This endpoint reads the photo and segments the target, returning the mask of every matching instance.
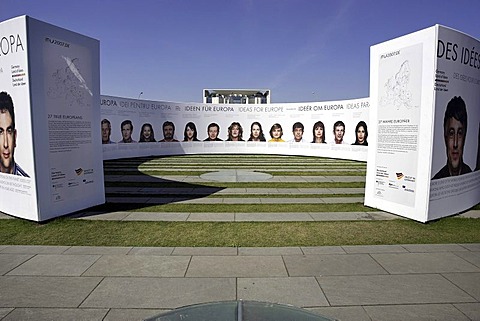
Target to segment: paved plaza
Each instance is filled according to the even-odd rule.
[[[231,300],[253,300],[275,302],[293,305],[341,320],[480,320],[480,244],[444,244],[440,245],[395,245],[266,248],[188,248],[182,247],[160,248],[125,247],[17,246],[0,246],[0,320],[140,320],[178,307],[205,302]]]
[[[232,300],[253,300],[289,304],[340,320],[352,321],[375,320],[480,320],[480,244],[423,244],[263,248],[229,247],[196,248],[186,247],[112,247],[0,245],[0,321],[20,320],[140,320],[183,306],[206,302]],[[113,203],[164,204],[280,204],[311,203],[318,204],[363,202],[364,188],[214,188],[200,185],[209,180],[222,181],[221,172],[205,176],[170,176],[154,177],[143,175],[106,175],[106,182],[177,180],[197,184],[187,188],[138,187],[107,186],[107,201]],[[71,215],[72,219],[91,220],[153,221],[225,221],[229,222],[252,221],[284,221],[389,220],[402,218],[382,211],[358,212],[255,213],[225,212],[200,213],[193,210],[189,212],[142,212],[137,210],[109,212],[86,210]],[[266,181],[361,181],[365,179],[360,176],[273,176]],[[480,218],[480,210],[472,210],[456,216]],[[224,180],[244,180],[241,176],[227,171]],[[0,219],[16,219],[9,216],[0,214]],[[268,196],[282,193],[282,198]]]

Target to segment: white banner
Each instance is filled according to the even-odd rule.
[[[102,96],[101,101],[103,145],[104,159],[156,155],[193,154],[198,153],[256,153],[317,156],[367,161],[369,98],[339,101],[304,103],[266,104],[249,105],[229,104],[225,105],[194,103],[184,103],[138,100],[108,96]],[[150,133],[151,141],[142,136],[145,131]],[[335,143],[334,124],[337,131],[337,143]],[[194,141],[188,138],[189,133],[193,133]],[[359,132],[360,142],[357,138],[357,127]],[[260,139],[256,136],[261,130]]]

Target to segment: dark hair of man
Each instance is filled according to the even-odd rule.
[[[165,121],[163,124],[162,130],[163,129],[164,131],[165,127],[170,126],[174,129],[172,130],[175,130],[175,126],[173,122],[169,121]]]
[[[13,101],[11,97],[8,93],[4,92],[0,92],[0,112],[4,113],[5,111],[9,112],[10,116],[12,119],[12,128],[15,129],[15,118]]]
[[[111,124],[109,120],[108,119],[105,119],[101,120],[101,125],[106,124],[108,124],[109,128],[111,128]]]
[[[293,124],[292,131],[292,132],[295,131],[296,128],[301,128],[303,133],[304,129],[304,125],[300,122],[296,122]]]
[[[131,121],[132,120],[124,120],[121,124],[121,128],[122,130],[124,126],[128,124],[130,125],[130,128],[133,132],[133,125]]]
[[[335,130],[335,128],[341,126],[343,126],[344,130],[345,128],[345,123],[344,125],[343,121],[337,121],[334,123],[333,130],[334,132]]]
[[[456,96],[451,99],[447,105],[444,117],[444,130],[449,119],[454,118],[462,124],[464,128],[464,134],[466,137],[467,131],[467,116],[466,105],[463,99],[460,96]]]
[[[218,132],[219,132],[220,128],[218,124],[216,123],[210,123],[207,128],[207,133],[209,129],[213,127],[216,127]]]

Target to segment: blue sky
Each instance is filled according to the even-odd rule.
[[[135,98],[143,91],[142,99],[193,102],[201,102],[202,88],[268,88],[272,90],[272,102],[326,101],[365,97],[369,96],[369,46],[440,23],[480,39],[479,0],[430,1],[332,0],[207,0],[200,1],[172,0],[80,0],[0,0],[0,21],[25,14],[35,18],[100,40],[101,52],[101,94]]]

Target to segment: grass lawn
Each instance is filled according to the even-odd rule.
[[[460,243],[480,243],[480,219],[458,218],[446,218],[424,224],[409,220],[399,219],[388,221],[338,221],[316,222],[161,222],[80,220],[64,217],[40,224],[19,219],[0,220],[0,244],[39,245],[114,246],[172,247],[180,246],[197,247],[273,247],[396,244]],[[365,182],[350,182],[236,182],[232,183],[218,182],[186,183],[170,178],[177,175],[195,176],[208,171],[201,168],[221,164],[226,167],[241,168],[243,163],[250,164],[257,162],[256,169],[266,173],[273,163],[280,171],[271,171],[271,175],[296,176],[364,176],[365,163],[350,161],[305,157],[254,155],[219,155],[201,156],[186,155],[170,157],[140,158],[110,161],[105,162],[105,175],[112,175],[105,182],[106,187],[123,187],[118,191],[107,192],[107,197],[115,197],[121,200],[95,207],[92,211],[105,212],[126,211],[184,213],[258,213],[341,212],[358,212],[377,211],[360,203],[315,204],[189,204],[181,203],[159,204],[144,204],[127,203],[130,198],[144,196],[136,191],[141,187],[161,188],[160,196],[183,198],[185,194],[175,194],[175,188],[193,189],[198,188],[211,188],[220,190],[227,188],[364,188]],[[280,198],[293,197],[298,198],[321,197],[355,197],[363,194],[297,194],[293,196],[281,193],[269,194],[260,191],[230,195],[211,195],[210,198],[234,198],[257,197]],[[157,178],[145,181],[131,181],[132,174],[144,179],[149,174],[167,175],[168,179]],[[176,172],[162,170],[172,164],[179,166]],[[197,171],[182,170],[182,164],[201,169]],[[206,196],[191,193],[190,198]],[[122,175],[127,175],[130,179],[122,181]],[[289,170],[293,166],[297,166],[296,170]],[[473,209],[480,209],[479,204]]]
[[[132,222],[76,220],[67,218],[60,218],[45,224],[40,224],[17,219],[0,221],[0,244],[92,246],[130,246],[163,247],[183,246],[194,247],[268,247],[355,245],[452,243],[480,243],[480,219],[446,218],[425,224],[409,220],[375,221],[295,222],[253,222],[249,223],[213,222]]]

